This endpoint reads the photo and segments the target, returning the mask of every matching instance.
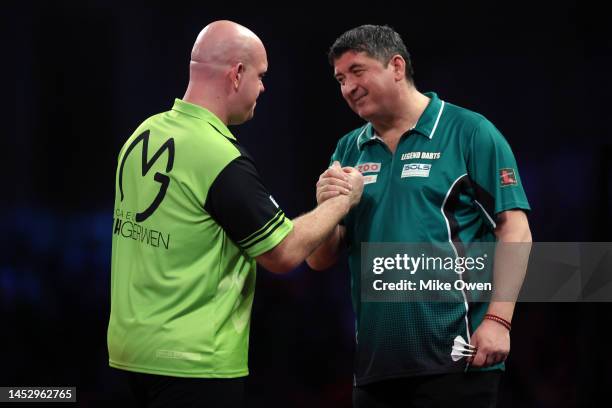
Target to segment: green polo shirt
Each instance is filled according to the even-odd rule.
[[[117,167],[112,244],[111,289],[111,311],[107,337],[110,365],[119,369],[170,376],[227,378],[247,375],[248,340],[250,317],[255,285],[255,257],[275,247],[292,230],[292,225],[262,184],[253,161],[221,120],[204,108],[176,99],[172,110],[153,116],[142,123],[121,149]]]
[[[487,304],[451,303],[371,303],[361,301],[360,272],[361,242],[446,243],[451,250],[461,254],[465,243],[495,241],[494,233],[496,214],[509,209],[529,209],[513,154],[507,142],[494,125],[481,115],[443,101],[434,93],[426,93],[431,100],[414,128],[402,135],[395,153],[391,153],[369,123],[347,134],[340,140],[332,157],[344,166],[355,166],[364,174],[365,184],[361,201],[345,218],[352,283],[353,302],[356,314],[357,350],[355,369],[356,384],[363,384],[388,378],[460,371],[466,368],[465,359],[453,363],[450,353],[454,339],[458,334],[467,340],[482,321]]]

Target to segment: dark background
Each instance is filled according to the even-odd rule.
[[[258,4],[214,6],[210,2],[118,5],[100,1],[85,3],[50,2],[48,6],[24,2],[3,8],[0,15],[3,40],[0,69],[2,84],[0,227],[0,385],[77,385],[79,406],[104,406],[131,398],[119,372],[107,367],[106,328],[109,310],[110,248],[116,160],[121,145],[141,121],[152,114],[169,109],[175,97],[182,97],[187,83],[189,51],[199,30],[214,19],[229,18],[256,31],[267,47],[270,67],[253,121],[232,130],[256,159],[264,181],[288,215],[294,217],[314,207],[314,184],[326,165],[339,137],[362,123],[344,103],[326,59],[326,50],[340,33],[363,23],[389,24],[401,34],[413,58],[418,89],[437,92],[442,99],[486,115],[502,132],[513,147],[531,206],[530,223],[535,241],[610,241],[612,189],[612,145],[608,123],[610,107],[612,44],[607,14],[587,3],[562,2],[495,5],[488,3],[351,3],[268,8]],[[348,273],[345,262],[329,272],[316,273],[303,266],[283,277],[259,270],[252,322],[249,391],[251,406],[350,407],[353,330]],[[609,342],[604,338],[612,310],[609,303],[575,304],[518,304],[513,323],[512,349],[501,393],[501,407],[550,407],[603,406],[611,384]]]

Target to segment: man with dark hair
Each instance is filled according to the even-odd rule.
[[[325,269],[336,261],[342,247],[347,245],[352,279],[352,294],[356,317],[356,342],[354,404],[358,407],[420,406],[425,407],[452,406],[489,407],[495,405],[501,372],[510,348],[509,330],[515,303],[509,298],[487,303],[453,302],[365,302],[361,296],[361,243],[369,242],[435,243],[459,255],[468,243],[495,242],[531,242],[531,236],[526,214],[529,208],[512,151],[501,133],[483,116],[441,100],[435,93],[421,93],[415,88],[410,57],[400,35],[388,26],[364,25],[343,33],[330,48],[329,55],[342,95],[352,110],[368,123],[340,138],[331,160],[332,166],[322,174],[317,185],[317,201],[321,203],[337,194],[342,166],[355,166],[365,175],[363,198],[329,237],[306,261],[315,270]],[[470,357],[457,359],[453,352],[453,343],[459,336],[466,341],[461,346]],[[512,284],[523,279],[527,259],[515,259],[520,271],[511,278]],[[494,286],[502,287],[507,283],[495,273]],[[498,268],[496,253],[495,272]]]
[[[330,49],[328,53],[328,58],[330,65],[334,65],[336,59],[342,56],[346,51],[362,52],[384,63],[389,61],[395,55],[399,55],[405,60],[405,79],[412,83],[414,73],[409,53],[400,35],[391,28],[386,26],[365,25],[348,31],[341,36]]]
[[[253,117],[257,98],[264,91],[263,78],[268,66],[265,48],[259,38],[247,28],[229,21],[216,21],[205,27],[198,36],[191,54],[189,83],[184,97],[175,101],[172,109],[146,119],[126,142],[120,152],[117,170],[111,268],[111,310],[107,336],[110,366],[125,370],[140,407],[242,407],[247,364],[250,315],[255,287],[255,260],[272,272],[282,273],[291,270],[316,248],[360,197],[363,184],[361,173],[349,168],[341,174],[335,196],[312,211],[291,221],[265,188],[253,161],[227,126],[241,124]]]

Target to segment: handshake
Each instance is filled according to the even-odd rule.
[[[341,167],[339,161],[334,161],[332,165],[324,172],[320,176],[316,186],[316,192],[317,206],[330,199],[345,200],[347,206],[346,211],[358,204],[361,198],[364,183],[362,174],[355,167]]]

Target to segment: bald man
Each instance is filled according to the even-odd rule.
[[[112,251],[111,311],[108,332],[109,365],[125,371],[141,406],[240,406],[243,399],[244,378],[248,373],[247,363],[250,316],[254,292],[256,261],[270,271],[281,273],[291,270],[305,259],[332,231],[335,226],[360,199],[364,181],[357,170],[349,168],[339,175],[338,188],[331,197],[312,211],[291,221],[283,212],[261,181],[254,163],[227,126],[241,124],[253,117],[257,98],[264,89],[262,79],[268,67],[265,48],[257,36],[245,27],[229,21],[217,21],[204,28],[197,38],[191,55],[189,84],[183,99],[176,99],[171,110],[146,119],[126,142],[118,157]]]

